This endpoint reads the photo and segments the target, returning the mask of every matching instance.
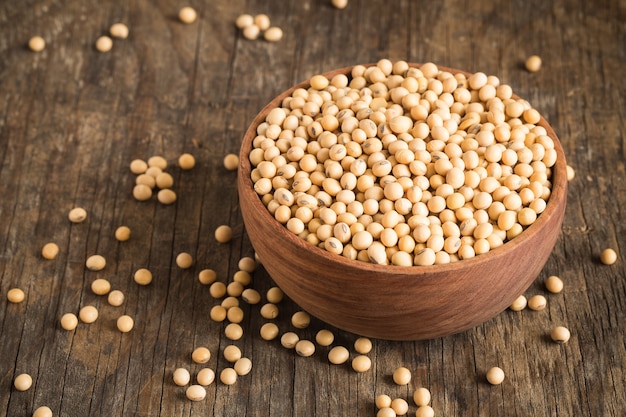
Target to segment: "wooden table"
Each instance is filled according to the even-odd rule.
[[[0,352],[0,415],[30,416],[37,407],[47,404],[56,416],[375,416],[374,398],[380,394],[407,400],[414,416],[413,390],[420,386],[429,388],[436,416],[624,416],[626,346],[625,224],[623,208],[626,203],[624,136],[626,113],[623,73],[626,66],[626,5],[625,1],[584,2],[565,0],[439,2],[352,0],[346,9],[337,10],[327,1],[193,0],[199,20],[187,26],[176,19],[181,3],[170,0],[38,1],[3,2],[0,6]],[[213,268],[221,282],[231,282],[240,258],[254,254],[242,224],[236,190],[236,174],[222,167],[224,155],[237,151],[246,126],[269,99],[286,88],[317,73],[383,58],[438,64],[496,75],[542,112],[558,132],[576,177],[570,183],[568,206],[560,238],[546,266],[525,295],[543,294],[549,301],[545,311],[508,311],[469,331],[435,340],[415,342],[373,341],[372,370],[358,375],[348,365],[330,365],[326,357],[329,348],[320,346],[312,357],[303,357],[259,336],[260,307],[243,304],[245,337],[235,342],[224,337],[224,325],[208,318],[215,301],[197,278],[200,269]],[[218,381],[208,387],[206,400],[192,403],[172,380],[173,369],[183,366],[194,374],[205,365],[219,372],[228,365],[221,352],[228,344],[236,344],[253,363],[253,370],[230,387]],[[168,161],[178,199],[174,205],[132,199],[135,176],[128,169],[131,159],[163,155]],[[279,43],[245,40],[233,23],[240,13],[265,13],[285,32]],[[278,327],[314,341],[316,330],[328,327],[315,319],[307,330],[292,329],[289,317],[299,308],[287,299],[279,305]],[[97,321],[66,332],[59,325],[61,315],[94,304],[101,313]],[[106,278],[127,296],[124,305],[114,308],[89,288],[95,278]],[[94,42],[119,20],[130,27],[130,37],[115,40],[111,52],[99,53]],[[573,335],[566,345],[554,344],[547,335],[554,325],[567,325]],[[396,386],[390,376],[399,365],[411,369],[413,378],[408,386]],[[542,283],[550,275],[559,275],[566,285],[562,294],[549,294]],[[221,223],[233,226],[232,242],[218,245],[212,233]],[[135,269],[147,266],[155,276],[151,285],[143,287],[132,281]],[[262,268],[254,272],[252,286],[264,294],[273,284]],[[207,346],[213,354],[207,365],[193,364],[190,353],[198,346]],[[543,56],[543,68],[535,74],[522,69],[525,58],[533,53]],[[85,259],[95,253],[106,257],[106,269],[96,272],[85,269]],[[494,365],[506,372],[504,384],[491,387],[484,375]],[[22,393],[13,388],[13,379],[22,372],[32,375],[33,387]],[[125,335],[116,329],[115,320],[124,313],[134,317],[135,328]],[[608,246],[619,252],[616,265],[601,265],[597,255]],[[196,168],[183,172],[175,162],[185,151],[196,156]],[[89,213],[84,223],[70,224],[67,211],[80,205]],[[333,328],[336,344],[352,348],[357,336]],[[176,267],[175,256],[182,251],[192,254],[196,262],[190,270]],[[48,46],[37,54],[26,48],[29,37],[43,35]],[[54,261],[41,258],[41,247],[55,241],[61,250]],[[119,243],[112,233],[121,224],[132,228],[131,240]],[[17,286],[27,297],[19,304],[6,302],[6,293]]]

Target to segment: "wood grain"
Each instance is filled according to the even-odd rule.
[[[0,353],[0,415],[29,416],[39,405],[48,405],[58,416],[188,416],[192,415],[293,416],[375,415],[374,396],[381,393],[409,399],[415,386],[430,388],[436,415],[571,416],[621,416],[626,402],[624,391],[626,353],[625,230],[622,207],[626,201],[624,140],[626,93],[621,74],[626,61],[625,1],[583,2],[564,0],[515,2],[446,0],[439,2],[352,0],[346,10],[336,10],[326,1],[199,0],[189,3],[199,11],[199,21],[186,27],[175,19],[180,3],[169,0],[94,1],[26,0],[0,3]],[[207,318],[214,301],[196,278],[202,268],[214,268],[223,283],[231,280],[239,258],[253,253],[242,225],[234,174],[221,167],[224,154],[238,151],[245,128],[270,98],[314,74],[381,58],[426,62],[497,75],[541,111],[556,131],[577,177],[569,184],[568,204],[560,237],[544,269],[525,294],[546,294],[549,306],[543,311],[506,312],[462,334],[421,342],[374,342],[372,371],[356,375],[348,365],[330,366],[321,346],[312,358],[301,358],[277,342],[260,340],[258,306],[244,306],[246,336],[236,343],[223,337],[223,325]],[[253,372],[230,387],[217,383],[208,387],[206,401],[192,404],[171,381],[173,369],[183,365],[195,373],[201,366],[190,362],[192,348],[206,344],[214,355],[208,365],[217,370],[227,366],[220,350],[233,342],[253,361]],[[158,154],[168,158],[179,199],[173,206],[133,201],[129,161]],[[243,40],[232,22],[243,13],[266,13],[286,34],[280,43]],[[97,306],[102,314],[97,322],[68,332],[59,329],[59,316],[89,303]],[[104,55],[94,50],[94,42],[116,20],[128,23],[131,35]],[[124,306],[115,309],[89,291],[91,280],[102,275],[127,296]],[[553,345],[545,335],[556,323],[569,326],[573,338],[565,345]],[[415,373],[409,387],[396,387],[389,376],[397,366],[406,366]],[[215,226],[233,224],[236,235],[231,243],[219,246],[212,237]],[[283,331],[292,330],[289,318],[300,307],[285,299],[276,322]],[[107,269],[97,273],[84,270],[85,258],[96,252],[108,258]],[[138,287],[131,278],[138,267],[149,267],[156,277],[149,287]],[[521,68],[524,57],[537,53],[544,58],[543,70],[532,75]],[[23,371],[33,375],[34,387],[23,393],[11,388],[14,377]],[[133,333],[119,334],[113,320],[125,312],[136,318]],[[543,280],[554,273],[566,281],[563,294],[547,294]],[[484,372],[497,364],[508,377],[496,388],[485,383]],[[192,171],[179,171],[174,162],[183,151],[193,153],[199,163]],[[47,241],[56,241],[62,250],[55,261],[43,261],[38,252]],[[621,254],[615,266],[600,265],[597,254],[610,245]],[[178,270],[173,260],[180,251],[193,253],[196,265],[190,270]],[[45,37],[49,46],[35,55],[24,46],[34,33]],[[69,224],[67,211],[81,205],[90,213],[84,224]],[[274,284],[262,267],[254,273],[253,286],[263,292]],[[7,304],[5,294],[13,286],[24,290],[27,299],[21,304]],[[112,231],[122,223],[132,227],[131,241],[116,242]],[[335,330],[336,342],[351,349],[356,335]],[[314,319],[310,328],[297,332],[310,340],[324,324]]]

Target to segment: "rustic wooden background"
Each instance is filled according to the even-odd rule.
[[[97,1],[26,0],[0,2],[0,393],[0,415],[29,416],[37,406],[47,405],[59,416],[375,416],[374,396],[382,393],[409,400],[411,416],[416,408],[410,399],[415,386],[429,387],[436,416],[623,416],[626,405],[626,282],[625,169],[626,93],[626,4],[625,0],[433,1],[352,0],[345,10],[334,9],[329,1],[189,0],[199,13],[198,21],[186,26],[175,18],[183,3],[172,0]],[[253,362],[253,371],[232,386],[213,383],[204,402],[192,403],[172,381],[173,369],[183,366],[195,373],[202,366],[191,363],[190,354],[195,346],[208,346],[214,355],[208,365],[218,371],[227,365],[219,350],[231,342],[223,336],[223,323],[212,322],[207,315],[215,302],[197,279],[197,271],[213,267],[223,282],[230,281],[239,258],[253,253],[240,220],[234,173],[222,168],[223,155],[237,151],[245,127],[272,96],[318,72],[383,58],[428,62],[496,75],[541,111],[559,133],[570,164],[575,168],[562,234],[545,268],[526,294],[546,294],[549,306],[543,311],[504,312],[489,322],[461,334],[425,342],[374,342],[371,371],[358,375],[348,366],[329,366],[324,347],[307,359],[259,337],[259,306],[245,307],[245,337],[236,343]],[[169,159],[179,201],[171,206],[133,200],[129,161],[159,154]],[[239,13],[266,13],[286,34],[279,43],[245,40],[233,24]],[[60,329],[59,317],[91,303],[101,310],[98,321],[69,332]],[[126,294],[125,305],[115,308],[88,289],[95,277],[105,277]],[[98,53],[93,45],[118,20],[130,26],[130,38],[116,41],[110,53]],[[572,338],[565,346],[552,343],[546,333],[557,323],[571,328]],[[390,376],[398,365],[412,369],[414,379],[408,387],[395,386]],[[149,287],[140,287],[131,280],[133,270],[148,266],[156,277]],[[235,234],[231,244],[217,244],[212,233],[219,224],[232,224]],[[124,312],[136,318],[134,331],[123,335],[115,329],[115,318]],[[542,281],[554,273],[566,282],[563,294],[547,294]],[[286,300],[276,321],[282,331],[291,330],[289,317],[299,308]],[[97,253],[107,257],[107,267],[98,273],[85,270],[85,257]],[[484,373],[496,364],[505,370],[506,380],[500,387],[487,384]],[[530,54],[541,54],[545,63],[538,74],[525,71],[521,63]],[[597,254],[607,246],[621,253],[615,266],[600,265]],[[24,372],[33,376],[33,387],[23,393],[12,388],[15,376]],[[195,255],[193,269],[177,269],[173,257],[182,250]],[[185,151],[198,159],[193,171],[180,171],[174,160]],[[45,262],[39,251],[48,240],[59,243],[59,258]],[[87,221],[71,225],[66,214],[76,205],[88,209]],[[29,52],[25,43],[37,33],[49,42],[41,53]],[[20,304],[8,304],[5,294],[14,286],[23,289],[27,298]],[[123,223],[133,230],[130,242],[116,242],[112,231]],[[273,284],[262,269],[255,272],[253,286],[263,292]],[[336,330],[336,343],[350,347],[357,336]],[[299,334],[310,339],[325,325],[316,320]]]

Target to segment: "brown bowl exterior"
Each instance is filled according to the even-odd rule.
[[[547,261],[559,235],[566,205],[567,179],[565,155],[556,134],[543,117],[539,123],[553,140],[558,159],[552,170],[552,191],[545,210],[523,233],[500,247],[474,258],[444,265],[403,267],[378,265],[349,259],[326,251],[308,243],[290,232],[274,219],[253,189],[249,156],[257,127],[272,109],[276,107],[297,88],[308,88],[308,82],[303,82],[277,96],[256,117],[243,137],[238,174],[238,190],[241,209],[247,233],[265,269],[283,292],[306,311],[333,326],[359,335],[390,340],[419,340],[436,338],[466,330],[493,318],[508,307],[536,278]],[[325,73],[329,78],[338,73],[350,74],[351,67]],[[438,67],[451,73],[460,72],[454,69]]]

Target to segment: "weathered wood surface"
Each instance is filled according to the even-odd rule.
[[[336,10],[326,1],[193,1],[200,18],[191,25],[182,25],[175,17],[182,4],[171,0],[77,1],[2,1],[0,13],[0,415],[29,416],[37,406],[48,405],[58,416],[329,416],[375,416],[374,397],[382,393],[410,400],[410,415],[416,412],[410,396],[417,385],[432,391],[434,411],[440,416],[622,416],[626,407],[626,291],[623,254],[613,266],[600,265],[597,254],[607,246],[626,253],[623,207],[626,203],[624,135],[626,112],[623,70],[626,66],[626,3],[622,1],[445,1],[439,2],[352,0],[345,10]],[[198,270],[213,267],[223,282],[231,280],[239,258],[254,253],[241,225],[234,174],[221,167],[224,154],[237,151],[243,131],[259,109],[277,93],[316,73],[384,58],[433,63],[497,75],[540,110],[557,130],[576,176],[569,186],[569,200],[562,234],[545,268],[526,294],[546,294],[549,306],[543,311],[505,312],[489,322],[461,334],[424,342],[374,342],[371,371],[363,374],[327,363],[327,348],[319,347],[313,357],[303,358],[257,335],[262,322],[257,306],[245,307],[245,338],[233,343],[222,335],[224,324],[210,321],[209,310],[216,303],[197,279]],[[219,372],[227,365],[220,351],[231,342],[253,360],[253,371],[230,387],[218,382],[208,387],[206,400],[193,404],[171,380],[175,367],[200,368],[189,359],[193,347],[207,345],[214,355],[208,365]],[[133,201],[129,161],[158,154],[169,159],[179,199],[173,206]],[[244,40],[232,22],[242,12],[267,14],[286,34],[280,43]],[[69,332],[60,329],[59,317],[90,303],[101,310],[98,321]],[[131,35],[104,54],[95,51],[93,42],[118,20],[129,24]],[[89,290],[94,278],[104,276],[127,295],[123,307],[112,307]],[[571,328],[572,338],[565,346],[552,343],[546,333],[557,323]],[[395,387],[390,376],[399,365],[414,371],[409,387]],[[563,294],[548,295],[542,281],[555,273],[566,281]],[[138,287],[131,278],[138,267],[149,267],[156,277],[150,286]],[[225,223],[235,226],[231,244],[216,244],[213,229]],[[87,255],[103,254],[109,262],[102,272],[86,271],[84,264]],[[537,53],[545,59],[542,71],[532,74],[522,69],[524,57]],[[135,330],[125,335],[115,330],[115,318],[125,313],[135,317]],[[490,386],[483,375],[496,364],[508,375],[501,386]],[[183,172],[173,164],[183,151],[196,155],[197,167]],[[12,387],[14,376],[24,372],[33,376],[33,388],[22,393]],[[43,243],[57,241],[61,250],[57,259],[47,262],[39,255]],[[284,300],[277,323],[286,332],[296,305]],[[66,214],[74,205],[88,209],[86,222],[71,225]],[[177,269],[173,258],[185,250],[197,260],[190,270]],[[44,52],[32,53],[24,44],[37,33],[49,42]],[[134,231],[130,241],[121,243],[113,238],[113,230],[124,223]],[[254,275],[253,286],[263,292],[273,284],[261,268]],[[23,288],[27,300],[17,305],[5,301],[8,289]],[[336,330],[336,343],[350,347],[357,336]],[[311,339],[324,324],[316,321],[299,335]]]

